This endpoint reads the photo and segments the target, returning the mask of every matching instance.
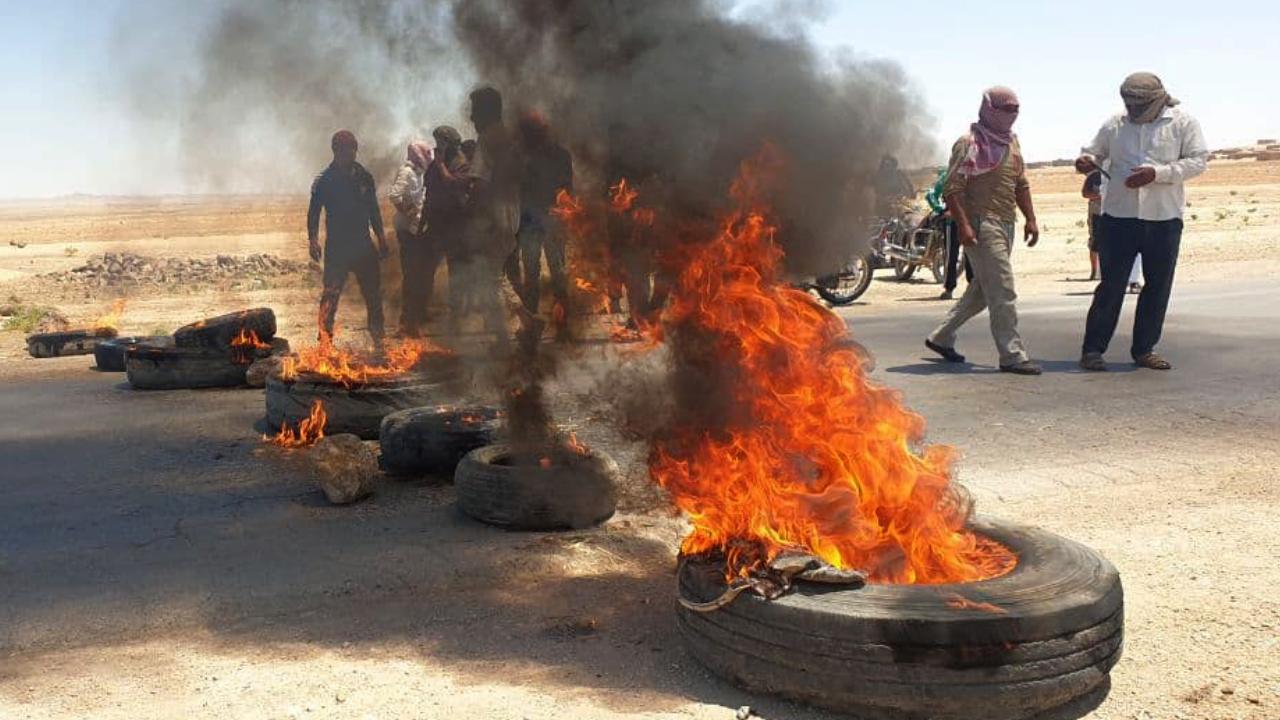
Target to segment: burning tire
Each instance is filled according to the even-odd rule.
[[[276,321],[274,313],[270,308],[257,308],[210,318],[184,326],[174,332],[175,345],[182,348],[207,348],[223,350],[229,349],[234,339],[243,332],[248,331],[254,333],[261,342],[270,342],[276,332]]]
[[[460,460],[472,450],[491,444],[499,427],[499,414],[495,409],[481,406],[466,407],[436,406],[409,409],[392,413],[383,418],[379,434],[382,466],[388,473],[402,475],[434,474],[452,476]]]
[[[309,416],[315,400],[321,401],[327,416],[326,434],[354,434],[365,440],[378,440],[382,421],[388,415],[399,410],[436,404],[442,401],[446,392],[444,383],[425,380],[419,377],[409,376],[356,385],[350,387],[318,377],[303,375],[290,382],[274,376],[267,379],[265,395],[267,422],[273,431],[278,431],[284,423],[294,426]]]
[[[101,341],[115,336],[115,330],[100,329],[95,331],[80,330],[34,334],[26,338],[28,353],[35,358],[46,358],[75,355],[81,355],[93,353],[97,344]]]
[[[129,347],[138,346],[172,347],[174,343],[172,336],[139,336],[109,339],[98,342],[94,348],[95,364],[98,370],[106,372],[126,372],[126,352]]]
[[[1109,687],[1108,674],[1121,655],[1123,632],[1123,593],[1118,574],[1110,563],[1083,546],[1040,530],[992,521],[974,522],[974,529],[1005,544],[1019,555],[1017,567],[1007,575],[975,583],[942,585],[871,585],[855,590],[805,585],[773,602],[746,593],[718,611],[703,613],[679,606],[679,626],[693,655],[712,671],[747,689],[776,694],[872,719],[1011,720],[1033,719],[1057,708],[1098,703]],[[678,580],[680,597],[693,602],[711,601],[725,592],[722,566],[690,560],[682,565]]]
[[[125,350],[125,363],[128,382],[135,388],[150,390],[191,389],[221,387],[235,387],[245,385],[246,365],[235,363],[228,352],[201,348],[159,347],[144,345],[132,345]]]
[[[615,513],[618,466],[609,456],[592,451],[585,455],[561,451],[557,452],[558,462],[543,464],[537,453],[520,451],[508,444],[496,444],[473,450],[459,462],[455,474],[455,488],[459,507],[465,514],[484,523],[512,529],[543,530],[586,528],[603,522]]]

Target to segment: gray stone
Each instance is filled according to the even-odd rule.
[[[379,473],[375,453],[354,434],[339,434],[324,437],[310,449],[308,459],[311,465],[313,479],[331,503],[341,505],[354,503],[372,494],[375,481]]]

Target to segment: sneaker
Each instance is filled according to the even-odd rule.
[[[1000,365],[1000,371],[1010,373],[1022,375],[1038,375],[1042,374],[1042,370],[1039,365],[1029,360],[1025,360],[1011,365]]]
[[[1079,366],[1086,371],[1097,372],[1107,371],[1107,366],[1102,354],[1096,353],[1084,353],[1079,361]]]

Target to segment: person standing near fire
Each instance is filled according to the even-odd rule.
[[[1127,111],[1107,120],[1076,162],[1077,171],[1088,174],[1105,166],[1111,178],[1103,195],[1099,252],[1101,277],[1087,316],[1080,366],[1088,371],[1104,371],[1108,368],[1103,356],[1116,329],[1131,269],[1140,252],[1145,283],[1138,297],[1130,356],[1139,367],[1167,371],[1173,366],[1154,350],[1160,338],[1171,290],[1183,227],[1184,183],[1206,171],[1209,152],[1198,121],[1181,109],[1156,75],[1141,71],[1125,78],[1119,91]]]
[[[389,192],[389,198],[395,210],[393,221],[401,262],[401,311],[400,334],[404,337],[419,337],[427,320],[429,303],[433,294],[435,270],[439,263],[440,248],[427,244],[418,230],[421,224],[425,195],[424,176],[431,159],[431,148],[426,142],[411,142],[408,147],[406,161],[397,173]]]
[[[1016,294],[1010,256],[1013,248],[1016,211],[1020,209],[1025,218],[1024,237],[1029,248],[1038,243],[1039,231],[1018,139],[1011,130],[1020,110],[1017,94],[1005,87],[992,87],[984,93],[978,120],[954,145],[943,194],[974,277],[943,323],[926,338],[925,346],[949,362],[964,362],[964,357],[954,349],[957,332],[964,323],[984,310],[989,311],[991,331],[998,350],[1000,371],[1023,375],[1039,375],[1042,369],[1029,358],[1017,326]]]
[[[541,265],[544,251],[550,275],[552,292],[563,310],[567,311],[569,299],[565,241],[562,229],[550,212],[560,191],[573,192],[573,168],[570,153],[553,139],[547,121],[537,112],[526,112],[519,118],[519,129],[524,165],[520,185],[520,214],[517,234],[522,270],[518,287],[522,302],[529,313],[537,314],[539,310],[541,286]],[[564,337],[567,326],[562,323],[557,328],[560,338]]]
[[[422,215],[418,232],[428,250],[431,264],[422,270],[433,278],[442,257],[447,262],[449,298],[449,333],[456,335],[460,328],[460,319],[465,313],[465,300],[473,282],[464,268],[470,268],[472,249],[467,236],[469,215],[468,206],[470,184],[467,161],[462,151],[462,139],[460,133],[452,126],[439,126],[432,131],[435,147],[434,156],[424,175],[424,190],[428,200]]]
[[[307,219],[308,244],[311,259],[319,263],[323,255],[323,289],[320,301],[320,340],[324,342],[332,338],[335,318],[339,300],[348,276],[354,273],[366,305],[368,330],[376,349],[381,350],[384,333],[384,324],[381,293],[380,258],[385,257],[388,250],[373,177],[356,159],[359,144],[353,133],[343,129],[333,135],[331,141],[333,161],[312,183]],[[325,215],[325,242],[322,250],[319,238],[319,222],[322,209]],[[371,242],[369,231],[371,227],[377,242]]]
[[[494,333],[497,344],[503,348],[509,341],[507,323],[499,299],[499,290],[502,262],[511,252],[515,244],[519,205],[520,163],[518,151],[503,122],[503,98],[493,87],[481,87],[470,94],[470,118],[478,135],[474,160],[470,163],[467,176],[471,181],[471,228],[468,239],[475,244],[472,281],[477,284],[481,312],[485,318],[486,329]]]

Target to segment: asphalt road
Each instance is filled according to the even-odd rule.
[[[81,369],[79,361],[62,360],[47,376],[11,379],[0,385],[0,658],[200,627],[230,643],[301,639],[322,643],[373,641],[425,632],[445,622],[430,650],[437,656],[495,660],[514,653],[507,633],[527,632],[537,640],[521,659],[565,664],[546,625],[549,612],[489,596],[487,587],[495,577],[509,576],[539,554],[537,536],[496,532],[465,520],[452,509],[450,489],[423,482],[387,484],[375,499],[352,508],[330,508],[301,476],[297,462],[261,444],[255,425],[263,415],[260,391],[134,392],[118,376]],[[1271,282],[1178,288],[1161,348],[1177,369],[1166,373],[1136,369],[1126,363],[1131,301],[1112,352],[1113,373],[1085,375],[1075,367],[1087,298],[1078,284],[1020,302],[1021,325],[1033,356],[1047,368],[1041,378],[999,374],[984,314],[962,331],[959,347],[975,362],[969,366],[942,365],[922,347],[922,338],[944,313],[948,303],[877,299],[872,287],[869,305],[840,311],[856,335],[878,358],[874,377],[903,391],[908,404],[928,419],[931,440],[955,444],[966,455],[959,474],[985,507],[1012,507],[1075,474],[1112,480],[1202,448],[1207,454],[1273,452],[1280,437],[1280,335],[1280,284]],[[681,654],[670,627],[669,606],[645,598],[667,590],[670,577],[660,571],[603,585],[579,577],[548,594],[547,607],[576,608],[608,595],[613,628],[654,653],[623,665],[587,650],[562,679],[567,684],[647,682]],[[713,702],[735,703],[735,694],[677,689]],[[627,548],[659,558],[666,548],[640,540]],[[467,603],[451,604],[447,598],[469,592]],[[936,286],[920,286],[920,296],[932,295]],[[378,618],[360,611],[378,607]]]

